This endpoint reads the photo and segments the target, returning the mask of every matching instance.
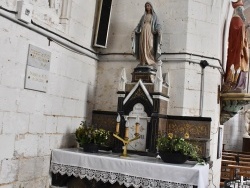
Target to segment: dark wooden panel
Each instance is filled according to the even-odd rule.
[[[243,138],[243,146],[242,151],[245,152],[250,152],[250,138]]]

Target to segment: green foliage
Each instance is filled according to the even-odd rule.
[[[110,132],[100,128],[98,129],[97,129],[92,126],[87,126],[86,122],[84,121],[82,121],[79,128],[77,128],[75,133],[76,137],[76,141],[78,142],[80,146],[84,146],[82,145],[89,143],[94,143],[100,145],[105,145],[110,135]]]
[[[187,141],[183,138],[182,138],[175,136],[171,133],[167,134],[169,135],[163,134],[159,134],[157,142],[157,146],[159,151],[169,153],[180,153],[190,157],[191,158],[199,162],[204,162],[199,156],[197,152],[197,147]]]

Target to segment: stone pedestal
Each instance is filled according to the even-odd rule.
[[[132,82],[138,82],[140,79],[143,80],[144,83],[152,83],[154,80],[156,73],[156,71],[153,67],[149,66],[139,66],[135,68],[133,73],[132,74]]]

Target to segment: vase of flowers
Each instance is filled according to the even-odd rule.
[[[197,152],[197,147],[187,141],[183,138],[175,136],[171,133],[167,134],[166,133],[162,134],[159,134],[157,141],[157,145],[160,157],[164,162],[173,163],[183,163],[187,161],[187,159],[191,158],[193,160],[197,160],[195,161],[201,162],[203,161],[199,156]]]
[[[81,148],[82,147],[85,152],[92,152],[90,153],[98,152],[99,147],[101,146],[105,146],[109,138],[110,134],[110,132],[100,128],[95,128],[92,126],[87,126],[86,122],[84,121],[82,121],[79,128],[77,128],[75,134],[77,143],[78,142]]]

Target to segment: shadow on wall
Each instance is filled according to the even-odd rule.
[[[77,141],[76,143],[75,133],[70,133],[69,129],[70,131],[69,127],[66,132],[66,134],[64,134],[61,141],[60,148],[72,148],[77,147]]]

